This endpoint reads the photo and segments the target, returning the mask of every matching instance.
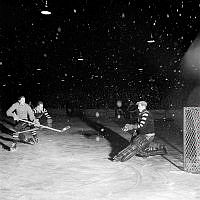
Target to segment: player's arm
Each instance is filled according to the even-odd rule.
[[[40,124],[38,119],[35,118],[34,112],[31,107],[27,104],[27,113],[31,122],[36,123],[34,124],[39,125]]]
[[[149,114],[150,113],[147,112],[143,113],[139,122],[135,124],[127,124],[121,129],[126,132],[126,131],[133,130],[143,129],[146,125],[147,119],[149,115]]]
[[[47,109],[44,108],[43,110],[44,114],[47,119],[51,119],[51,117],[47,110]]]
[[[6,115],[9,117],[13,117],[13,119],[18,121],[19,119],[19,118],[15,112],[17,108],[17,104],[16,103],[14,104],[6,111]]]
[[[149,116],[149,112],[144,112],[142,115],[141,119],[137,125],[137,129],[142,129],[146,126],[147,120]]]
[[[50,115],[47,110],[47,109],[44,108],[43,111],[44,109],[44,114],[47,119],[48,124],[49,123],[52,123],[53,121]]]

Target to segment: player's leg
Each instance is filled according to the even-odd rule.
[[[10,151],[15,151],[17,147],[16,142],[17,144],[16,140],[11,139],[13,138],[8,138],[3,136],[1,137],[0,138],[0,147],[5,150]]]
[[[112,160],[115,161],[121,161],[121,160],[123,157],[132,153],[134,148],[132,145],[130,145],[128,146],[117,154],[117,155],[114,156]]]
[[[123,162],[128,160],[132,157],[136,155],[137,153],[138,148],[142,148],[140,147],[144,146],[146,147],[149,143],[149,142],[144,135],[139,135],[135,137],[135,135],[131,140],[131,144],[126,148],[117,154],[113,159],[113,161],[119,161]]]
[[[35,143],[33,138],[28,136],[28,132],[35,127],[32,127],[34,126],[27,124],[29,123],[20,122],[15,126],[15,130],[16,130],[18,131],[14,134],[18,135],[18,137],[19,141],[27,143],[33,144]]]
[[[15,141],[13,141],[10,147],[10,151],[16,151],[17,147],[17,142]]]
[[[136,155],[140,149],[144,149],[148,147],[150,142],[147,139],[145,135],[140,135],[136,136],[132,141],[132,144],[131,145],[132,149],[121,157],[121,162],[124,162],[128,160],[132,157]]]
[[[138,152],[137,156],[138,155],[139,156],[146,157],[158,155],[165,155],[167,152],[165,145],[153,141],[154,139],[154,137],[149,137],[151,138],[148,138],[150,142],[148,147],[139,149]]]
[[[32,134],[33,139],[35,143],[38,143],[39,141],[38,134],[37,136],[37,131],[33,131]]]
[[[167,154],[167,150],[165,146],[165,145],[155,142],[154,142],[150,143],[150,144],[149,148],[145,149],[146,156],[148,157],[148,156],[163,155]]]

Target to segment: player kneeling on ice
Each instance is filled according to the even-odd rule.
[[[38,141],[37,133],[34,130],[32,133],[32,138],[27,138],[25,134],[27,130],[32,129],[31,125],[28,123],[21,121],[22,120],[29,120],[34,123],[36,127],[39,126],[40,126],[39,120],[36,119],[34,115],[33,111],[29,105],[25,103],[25,97],[23,96],[21,96],[17,99],[19,100],[15,103],[8,109],[6,113],[8,117],[12,117],[14,120],[15,124],[14,129],[16,132],[13,133],[13,137],[15,137],[19,138],[20,141],[31,143],[33,144]],[[16,147],[16,143],[12,145],[15,145]],[[17,133],[20,132],[19,134]]]
[[[123,131],[128,132],[132,134],[130,145],[126,148],[113,157],[113,161],[119,161],[123,162],[130,159],[132,157],[136,155],[139,156],[145,157],[157,155],[162,155],[166,154],[166,149],[163,145],[153,142],[155,136],[154,127],[154,120],[152,114],[146,109],[147,105],[148,104],[144,101],[140,101],[135,104],[138,106],[139,114],[138,119],[136,124],[126,124],[122,129]]]
[[[44,105],[42,101],[38,101],[37,105],[33,110],[35,116],[39,121],[43,116],[46,117],[48,126],[51,127],[52,127],[52,123],[53,121],[46,108],[44,108]]]

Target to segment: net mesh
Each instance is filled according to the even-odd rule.
[[[195,173],[200,173],[200,107],[185,107],[184,110],[184,119],[183,117],[184,123],[184,169],[185,171]]]

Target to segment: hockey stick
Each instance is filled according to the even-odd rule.
[[[39,127],[45,128],[51,130],[62,133],[63,132],[69,129],[71,127],[69,126],[65,127],[61,130],[57,129],[47,126],[42,125],[38,125],[35,123],[31,122],[27,120],[19,119],[19,121],[25,122],[36,126]]]
[[[17,134],[29,132],[35,131],[39,129],[40,128],[32,128],[34,129],[30,129],[22,131],[17,131],[19,132],[16,131]]]

